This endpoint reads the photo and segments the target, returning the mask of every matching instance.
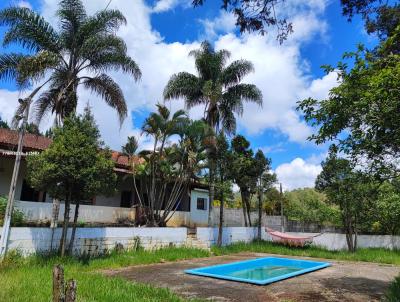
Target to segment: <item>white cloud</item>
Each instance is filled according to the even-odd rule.
[[[255,72],[246,78],[245,82],[254,83],[263,91],[264,103],[262,110],[253,104],[246,104],[244,116],[238,120],[239,129],[254,134],[260,134],[267,129],[275,129],[286,135],[290,141],[304,142],[307,136],[311,134],[311,129],[302,121],[295,110],[296,102],[306,95],[325,95],[333,83],[329,75],[313,81],[308,74],[307,65],[300,55],[300,47],[312,37],[324,36],[326,32],[326,25],[321,16],[325,8],[324,1],[318,0],[309,1],[301,0],[293,0],[289,10],[294,21],[295,30],[299,32],[288,39],[282,46],[277,43],[273,34],[262,36],[256,34],[237,36],[231,33],[233,21],[231,14],[223,13],[215,20],[209,20],[211,33],[215,33],[215,44],[218,49],[225,48],[232,52],[232,59],[248,59],[255,64]],[[104,140],[110,147],[118,149],[126,140],[127,135],[140,132],[132,123],[136,112],[145,112],[155,109],[154,105],[158,102],[162,102],[162,91],[170,76],[174,73],[181,71],[195,72],[193,58],[188,57],[189,51],[200,46],[200,41],[167,43],[151,26],[150,18],[156,7],[158,11],[170,9],[180,3],[187,3],[182,0],[158,1],[153,9],[142,0],[131,1],[121,0],[113,0],[109,7],[121,9],[127,19],[128,24],[120,29],[119,34],[126,41],[129,55],[140,65],[143,75],[140,83],[135,83],[131,77],[120,73],[112,74],[113,78],[120,84],[126,98],[130,114],[121,128],[115,111],[107,106],[104,101],[84,90],[79,91],[79,112],[88,101],[92,107]],[[54,16],[59,0],[43,0],[41,13],[56,26],[58,21]],[[10,119],[15,107],[8,100],[7,90],[0,93],[0,110],[5,118]],[[109,0],[100,0],[94,1],[84,0],[89,15],[107,6]],[[203,109],[200,105],[191,111],[191,116],[196,119],[202,115]],[[178,100],[169,104],[173,111],[183,106],[183,102]],[[143,145],[149,144],[143,141]]]
[[[282,185],[285,190],[292,190],[298,188],[310,187],[314,187],[315,180],[318,175],[322,170],[321,165],[307,161],[303,159],[298,157],[293,160],[289,163],[285,163],[280,165],[275,169],[275,173],[277,174],[278,180]]]
[[[219,16],[214,19],[202,19],[198,21],[203,25],[204,29],[204,37],[200,37],[203,39],[213,40],[218,37],[219,34],[224,34],[232,32],[236,27],[236,20],[235,16],[231,13],[225,11],[221,11]]]
[[[174,8],[177,7],[177,6],[186,3],[182,0],[158,0],[152,10],[154,13],[158,13],[165,12]],[[187,0],[186,2],[188,2]]]
[[[27,1],[21,0],[22,1],[18,1],[17,6],[19,7],[23,7],[27,8],[32,9],[32,5]]]

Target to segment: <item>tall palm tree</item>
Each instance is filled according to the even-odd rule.
[[[204,105],[204,118],[210,127],[217,133],[222,129],[228,134],[234,133],[236,129],[236,121],[235,114],[242,115],[244,101],[253,102],[262,106],[262,93],[255,85],[241,83],[243,77],[255,70],[252,63],[246,60],[236,60],[226,66],[227,61],[230,56],[230,52],[226,50],[215,51],[209,42],[205,41],[201,45],[200,49],[191,51],[189,55],[194,57],[197,75],[194,75],[187,72],[182,72],[172,75],[164,90],[164,99],[184,98],[186,107],[189,109],[199,105]],[[210,155],[209,159],[210,179],[210,206],[214,198],[214,180],[213,178],[215,167]],[[210,211],[209,213],[209,224],[210,222]]]
[[[121,25],[125,24],[126,20],[120,11],[107,9],[98,12],[92,16],[88,16],[83,5],[80,0],[61,0],[57,14],[60,26],[57,31],[44,18],[29,8],[12,7],[0,10],[0,25],[10,26],[4,36],[3,45],[17,43],[25,49],[28,54],[13,53],[0,55],[0,79],[16,78],[18,85],[22,88],[44,82],[46,90],[35,100],[34,114],[37,124],[48,113],[55,114],[57,123],[61,123],[64,118],[75,111],[77,106],[77,88],[82,86],[99,95],[106,103],[117,111],[121,123],[127,114],[127,108],[124,96],[120,86],[106,73],[113,70],[119,70],[132,76],[137,81],[141,76],[141,72],[135,61],[128,56],[125,42],[115,34]],[[25,109],[22,105],[17,111],[19,113]]]

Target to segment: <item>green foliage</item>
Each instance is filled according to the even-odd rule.
[[[336,139],[340,151],[346,152],[354,162],[360,162],[374,174],[387,177],[391,177],[399,173],[399,166],[396,161],[400,156],[400,122],[398,118],[398,109],[400,105],[400,83],[398,79],[400,75],[400,55],[393,52],[393,47],[398,47],[400,39],[400,25],[392,36],[386,41],[382,42],[378,49],[373,53],[369,52],[362,46],[355,52],[345,54],[343,58],[352,60],[349,64],[345,62],[339,62],[336,68],[327,66],[327,72],[336,71],[341,84],[331,90],[327,99],[323,100],[307,99],[299,103],[298,109],[304,111],[305,119],[312,125],[318,127],[317,133],[308,138],[319,144]],[[350,70],[349,65],[353,66]]]
[[[391,181],[393,182],[386,181],[379,187],[376,201],[372,209],[372,215],[370,221],[374,223],[370,227],[373,231],[381,233],[386,234],[396,235],[400,233],[400,193],[398,184],[398,180]]]
[[[391,282],[383,300],[383,301],[388,302],[399,302],[400,300],[400,275],[399,275]]]
[[[2,119],[0,116],[0,128],[7,129],[9,129],[10,128],[7,122],[3,120]]]
[[[133,136],[128,136],[127,141],[127,143],[123,146],[122,147],[122,152],[126,155],[130,157],[133,156],[136,152],[138,148],[138,140]]]
[[[24,216],[23,212],[14,207],[12,215],[11,224],[13,226],[19,226],[23,225],[24,221]],[[5,212],[6,211],[7,203],[7,197],[5,196],[0,196],[0,225],[3,225]]]
[[[326,194],[329,202],[338,205],[340,210],[340,218],[345,231],[348,247],[350,251],[354,252],[357,244],[357,234],[363,221],[363,217],[366,211],[368,205],[374,197],[374,192],[376,189],[376,185],[369,176],[355,170],[351,162],[349,160],[337,157],[335,146],[331,146],[328,157],[322,164],[322,171],[318,176],[316,180],[316,189]]]
[[[3,39],[3,45],[19,44],[24,50],[24,54],[9,53],[0,55],[0,80],[16,80],[20,89],[41,83],[38,88],[47,83],[46,90],[35,101],[35,122],[38,124],[46,113],[55,113],[59,123],[75,111],[78,99],[77,94],[78,86],[82,86],[99,95],[108,105],[116,110],[121,121],[126,117],[127,111],[125,99],[119,85],[107,73],[111,71],[121,71],[130,75],[135,81],[141,77],[141,72],[138,66],[128,55],[125,43],[116,33],[120,26],[127,22],[120,11],[109,9],[100,11],[91,16],[87,15],[81,0],[61,0],[58,5],[57,15],[59,28],[55,29],[52,25],[36,12],[28,8],[16,7],[10,7],[0,10],[0,25],[7,26]]]
[[[284,193],[285,205],[285,214],[289,219],[307,223],[315,223],[319,225],[331,224],[336,225],[340,225],[340,215],[339,208],[335,205],[329,204],[325,195],[325,194],[318,192],[312,188],[306,188],[302,189],[298,189]]]
[[[87,200],[98,194],[110,194],[114,192],[115,188],[116,176],[113,171],[114,163],[111,159],[111,152],[107,149],[100,149],[103,147],[98,130],[88,109],[83,116],[71,116],[66,119],[63,126],[54,129],[54,138],[52,144],[44,151],[38,155],[32,155],[27,158],[28,174],[27,172],[28,180],[35,189],[46,191],[54,198],[65,200],[67,199],[75,201]]]

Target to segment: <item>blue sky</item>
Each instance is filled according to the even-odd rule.
[[[220,10],[220,1],[210,0],[202,7],[194,9],[189,5],[190,0],[162,0],[158,1],[126,0],[113,0],[109,6],[121,10],[128,19],[128,25],[120,30],[120,34],[127,42],[129,54],[135,59],[141,68],[144,77],[139,83],[135,83],[124,75],[118,74],[114,75],[124,91],[130,111],[129,117],[120,129],[115,113],[100,100],[86,91],[80,92],[80,111],[87,102],[92,106],[105,142],[115,149],[119,148],[130,134],[140,135],[140,127],[143,120],[157,102],[162,102],[162,90],[170,75],[183,70],[195,73],[192,59],[187,57],[187,53],[198,46],[202,40],[209,39],[217,49],[224,48],[232,52],[232,60],[241,58],[251,60],[255,66],[255,72],[243,80],[255,84],[262,90],[264,97],[264,106],[260,109],[253,105],[246,105],[243,117],[238,117],[238,133],[244,134],[250,141],[254,149],[261,148],[272,160],[273,168],[277,173],[285,188],[290,189],[313,185],[314,180],[320,169],[320,161],[325,157],[327,146],[318,146],[306,141],[307,136],[314,130],[306,125],[299,114],[295,109],[297,101],[310,96],[318,98],[326,97],[330,88],[337,84],[335,74],[325,75],[320,66],[324,64],[336,64],[345,51],[354,50],[359,42],[371,47],[376,43],[375,39],[365,34],[361,20],[356,19],[351,24],[342,16],[339,1],[311,0],[288,0],[286,6],[278,13],[289,16],[294,25],[294,34],[282,45],[276,42],[274,33],[264,36],[253,34],[240,35],[234,25],[234,17]],[[30,7],[40,12],[55,26],[57,25],[54,15],[58,0],[8,0],[0,2],[0,8],[15,5]],[[13,83],[0,82],[0,114],[3,119],[10,119],[14,110],[18,94]],[[85,1],[89,14],[107,5],[108,0]],[[168,103],[174,111],[184,105],[178,100]],[[194,119],[201,116],[202,108],[197,108],[189,113]],[[5,49],[0,46],[0,53],[20,50],[16,45]],[[146,148],[151,142],[141,135],[142,148]],[[44,129],[52,124],[52,118],[40,126]],[[4,28],[0,28],[0,37],[4,36]]]

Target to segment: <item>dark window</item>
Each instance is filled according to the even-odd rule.
[[[23,180],[20,199],[22,201],[28,201],[45,202],[46,198],[46,193],[44,192],[40,192],[35,190],[31,187],[30,187],[26,181],[27,180]]]
[[[124,207],[127,208],[131,207],[132,193],[131,191],[122,191],[121,196],[121,200],[120,207]]]
[[[197,198],[197,209],[200,210],[206,210],[206,199],[204,198]]]

